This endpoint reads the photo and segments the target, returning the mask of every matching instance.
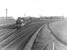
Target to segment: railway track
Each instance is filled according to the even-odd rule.
[[[2,38],[0,38],[0,49],[7,50],[8,49],[9,50],[13,49],[11,50],[22,50],[28,42],[33,35],[34,33],[35,35],[35,32],[45,23],[34,23],[36,24],[31,24],[23,27],[18,30],[16,30],[12,32],[8,32],[8,34],[6,33],[2,35]],[[3,35],[4,35],[4,36],[3,37]]]
[[[7,32],[5,31],[5,32],[0,34],[0,50],[23,50],[25,48],[26,45],[28,43],[32,36],[35,34],[35,33],[42,25],[44,25],[45,23],[48,24],[50,22],[45,20],[41,20],[36,22],[36,21],[29,24],[22,26],[20,29],[13,29],[14,28],[14,25],[10,27],[10,26],[5,26],[5,27],[3,27],[3,29],[0,29],[0,30],[7,30]],[[9,30],[12,30],[12,31],[9,31]],[[13,27],[12,29],[11,27]],[[51,21],[50,21],[51,22]],[[1,27],[2,28],[2,27]],[[8,27],[9,27],[9,28]],[[5,29],[4,29],[5,28]]]

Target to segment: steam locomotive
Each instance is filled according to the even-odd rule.
[[[24,18],[18,17],[18,19],[16,21],[16,28],[18,29],[25,25],[29,23],[31,23],[32,19],[33,18],[29,17]]]

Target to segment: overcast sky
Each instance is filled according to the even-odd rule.
[[[42,16],[65,16],[66,18],[67,14],[67,0],[0,0],[0,17],[3,16],[5,16],[5,12],[6,14],[5,10],[7,7],[8,11],[8,16],[14,16],[12,17],[16,18],[20,16],[24,16],[24,14],[27,16],[33,16],[37,17]]]

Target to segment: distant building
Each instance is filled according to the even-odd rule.
[[[62,16],[48,16],[50,17],[46,16],[41,16],[40,19],[64,19],[64,17]]]

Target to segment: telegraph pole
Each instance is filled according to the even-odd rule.
[[[7,22],[7,15],[8,11],[7,13],[8,9],[6,7],[6,24]]]
[[[24,14],[24,18],[26,16],[25,12]]]
[[[55,48],[54,43],[54,41],[53,44],[53,50],[55,49],[54,46]]]

